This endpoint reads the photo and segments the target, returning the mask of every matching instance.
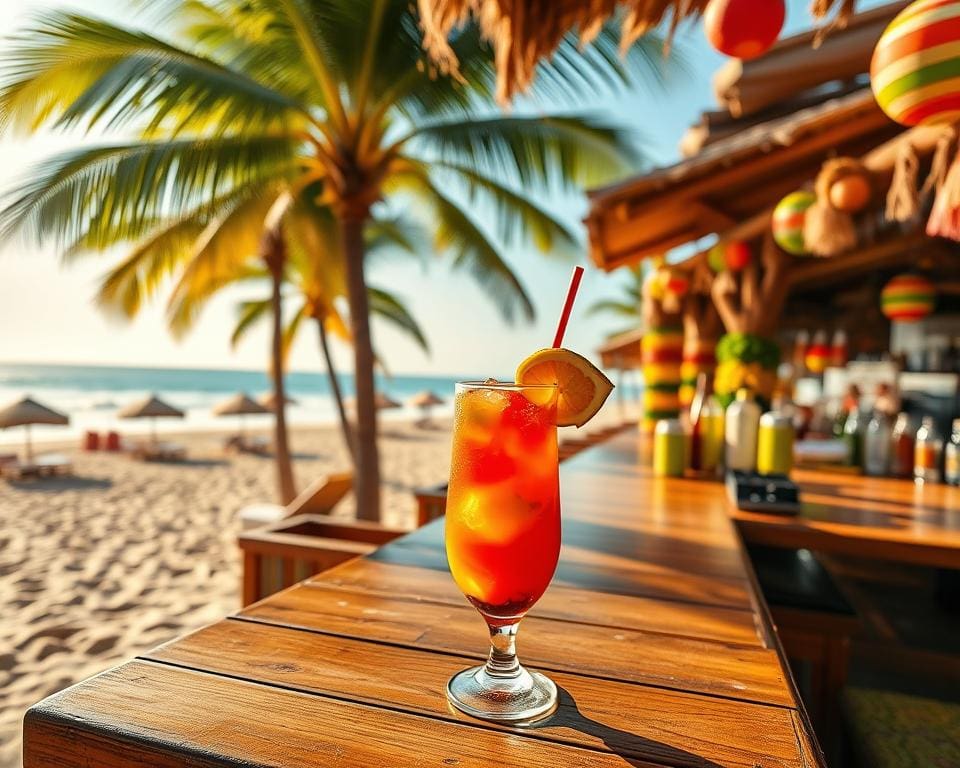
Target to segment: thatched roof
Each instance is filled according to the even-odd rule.
[[[431,390],[424,390],[410,397],[407,401],[408,405],[415,407],[425,408],[444,404],[446,401]]]
[[[33,424],[67,425],[70,419],[65,415],[39,403],[28,396],[1,409],[0,410],[0,429]]]
[[[235,415],[262,414],[271,412],[265,407],[251,398],[245,393],[239,393],[216,405],[213,409],[214,414],[220,416]]]
[[[498,77],[498,97],[503,101],[524,90],[532,81],[538,60],[552,54],[567,33],[576,32],[584,43],[589,42],[604,23],[616,16],[622,19],[622,45],[627,46],[666,20],[671,34],[681,20],[698,17],[707,6],[707,0],[418,0],[424,36],[424,46],[443,71],[455,71],[458,63],[447,39],[451,32],[472,18],[478,22],[485,37],[494,47]],[[813,0],[812,11],[816,20],[822,20],[834,9],[838,9],[833,25],[843,26],[852,12],[856,0]]]
[[[182,410],[176,408],[163,401],[154,394],[141,400],[127,405],[118,412],[118,417],[126,419],[133,418],[183,418],[185,414]]]

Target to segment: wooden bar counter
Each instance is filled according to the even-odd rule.
[[[369,555],[345,564],[36,704],[24,721],[24,766],[387,766],[391,768],[434,766],[655,766],[773,768],[824,766],[823,761],[771,627],[718,483],[653,479],[638,463],[639,437],[630,431],[582,452],[561,467],[564,545],[555,582],[522,625],[518,644],[522,663],[545,672],[557,683],[562,701],[556,715],[532,728],[509,728],[469,718],[449,707],[443,693],[449,676],[486,655],[487,635],[483,621],[457,590],[446,569],[440,520]]]

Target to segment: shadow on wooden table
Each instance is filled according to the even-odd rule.
[[[542,724],[536,724],[530,727],[534,729],[547,725],[552,728],[565,727],[599,739],[615,754],[623,758],[626,763],[633,766],[649,766],[652,757],[666,765],[686,766],[690,768],[720,768],[720,764],[690,752],[610,726],[586,716],[580,711],[575,699],[566,689],[557,685],[559,704],[557,713]]]

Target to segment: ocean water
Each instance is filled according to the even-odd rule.
[[[150,420],[120,420],[115,416],[120,407],[154,392],[187,414],[184,419],[157,419],[157,432],[220,430],[237,428],[240,417],[215,417],[211,411],[215,404],[242,390],[254,397],[271,390],[267,374],[260,371],[151,368],[64,365],[0,364],[0,408],[27,395],[70,416],[70,426],[62,427],[37,425],[32,428],[34,439],[39,442],[78,439],[87,430],[116,430],[126,435],[142,435],[150,432]],[[322,373],[291,372],[286,379],[288,394],[298,402],[287,409],[288,418],[294,425],[325,425],[334,423],[337,418],[327,376]],[[377,387],[395,400],[402,403],[413,394],[428,388],[449,401],[446,405],[435,408],[433,413],[438,416],[451,413],[454,384],[460,377],[395,375],[389,378],[378,376]],[[383,420],[410,419],[420,412],[405,405],[401,408],[380,413]],[[0,444],[16,444],[23,441],[23,428],[12,428],[0,431]],[[266,428],[272,423],[269,415],[252,415],[244,418],[248,429]],[[340,375],[340,383],[345,396],[353,395],[353,375]]]

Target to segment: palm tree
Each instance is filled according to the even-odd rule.
[[[284,194],[298,200],[309,187],[335,213],[343,249],[352,328],[357,402],[357,510],[361,518],[379,519],[379,466],[363,230],[375,203],[400,196],[430,214],[439,247],[485,284],[506,316],[533,316],[533,304],[502,256],[493,234],[507,245],[527,238],[545,250],[578,243],[568,226],[526,196],[525,190],[549,188],[577,189],[629,171],[639,156],[628,132],[595,116],[580,114],[498,114],[491,111],[494,77],[491,52],[472,25],[463,29],[451,43],[460,63],[458,77],[438,73],[422,53],[419,23],[410,0],[166,0],[167,17],[158,27],[176,32],[168,38],[83,15],[52,11],[4,49],[0,93],[0,125],[32,130],[48,125],[114,132],[121,140],[62,153],[39,164],[9,195],[0,216],[0,236],[19,230],[36,241],[52,241],[68,254],[150,239],[155,242],[150,280],[161,279],[212,217],[223,225],[237,218],[252,223]],[[661,52],[657,40],[631,47],[623,61],[617,56],[617,33],[609,28],[582,51],[569,39],[541,69],[530,99],[574,99],[627,82],[632,72],[650,73]],[[494,232],[479,224],[463,205],[464,196],[488,207]],[[264,246],[278,246],[282,239],[265,237]]]
[[[342,252],[337,241],[337,229],[330,212],[318,212],[310,221],[318,226],[305,232],[295,227],[287,234],[290,241],[285,283],[293,290],[299,306],[287,322],[283,334],[283,355],[286,359],[304,321],[314,320],[331,390],[337,411],[344,441],[353,462],[356,448],[330,346],[330,335],[349,344],[351,340],[349,323],[337,305],[346,292]],[[368,299],[371,315],[383,319],[407,335],[427,353],[429,347],[424,333],[401,299],[384,289],[368,286]],[[384,248],[397,247],[408,250],[413,249],[413,242],[397,221],[375,222],[368,229],[368,258]],[[237,322],[230,340],[235,347],[256,323],[266,318],[272,306],[271,298],[243,301],[238,305]],[[249,277],[241,272],[241,280]],[[173,314],[176,321],[176,306]]]

